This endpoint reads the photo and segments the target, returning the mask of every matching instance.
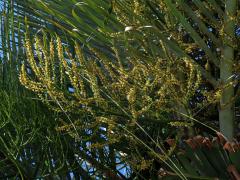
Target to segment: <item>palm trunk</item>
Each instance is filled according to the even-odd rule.
[[[233,138],[234,132],[234,104],[233,100],[234,94],[234,87],[228,83],[232,80],[231,78],[234,73],[233,71],[234,57],[234,49],[231,45],[235,36],[235,20],[236,16],[237,0],[227,0],[226,3],[225,10],[224,31],[224,40],[222,58],[220,64],[220,80],[224,87],[221,97],[220,101],[219,116],[220,129],[223,134],[230,140],[234,139]]]

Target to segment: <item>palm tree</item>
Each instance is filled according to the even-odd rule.
[[[190,3],[183,1],[179,1],[173,2],[169,0],[159,1],[148,0],[144,1],[139,0],[133,1],[112,1],[112,5],[104,1],[93,2],[90,0],[78,3],[74,1],[27,1],[17,1],[21,15],[24,11],[31,30],[29,36],[43,33],[38,29],[44,29],[48,32],[50,36],[56,33],[64,43],[67,43],[72,55],[76,53],[73,49],[74,45],[71,41],[72,38],[79,43],[82,47],[86,47],[86,53],[91,56],[95,55],[101,57],[98,59],[107,59],[107,62],[111,62],[112,56],[116,55],[113,47],[119,48],[124,45],[127,49],[122,56],[124,57],[134,57],[137,59],[141,59],[141,63],[151,64],[157,57],[166,58],[169,62],[169,64],[173,65],[182,60],[186,61],[189,69],[193,69],[196,74],[192,77],[197,77],[200,73],[206,82],[210,84],[215,97],[210,103],[219,103],[219,119],[221,132],[230,140],[233,140],[234,122],[234,113],[233,109],[235,100],[238,94],[237,83],[238,68],[233,67],[237,60],[237,52],[236,45],[237,38],[235,32],[237,21],[237,1],[231,0],[225,2],[216,0],[206,1],[195,0]],[[179,100],[179,104],[177,103],[175,109],[178,113],[190,116],[194,116],[193,110],[189,105],[189,96],[180,98],[182,92],[175,91],[176,94],[179,93],[174,103],[170,102],[171,108]],[[184,82],[186,73],[188,76],[190,71],[186,72],[175,69],[174,73],[178,75],[180,82]],[[27,7],[31,7],[29,11],[23,8]],[[186,86],[182,83],[180,87]],[[197,57],[196,54],[203,54]],[[135,94],[131,93],[128,97]],[[103,52],[101,55],[99,49]],[[191,82],[197,79],[191,79]],[[182,69],[187,67],[182,66]],[[170,96],[168,93],[166,97]],[[182,118],[186,120],[189,118]]]

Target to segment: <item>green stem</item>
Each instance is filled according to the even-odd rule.
[[[231,140],[233,139],[234,131],[234,104],[232,100],[234,97],[234,89],[233,85],[227,86],[230,82],[231,80],[228,78],[232,77],[233,73],[234,55],[233,40],[235,37],[235,26],[237,7],[237,0],[227,0],[226,3],[225,8],[224,29],[224,38],[223,47],[222,58],[220,64],[220,78],[221,82],[225,88],[223,89],[220,101],[219,114],[220,131],[229,139],[227,140]]]

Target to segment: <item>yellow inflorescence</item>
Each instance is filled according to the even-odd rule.
[[[62,111],[85,112],[97,117],[95,120],[101,123],[106,123],[108,127],[113,133],[107,134],[112,137],[117,136],[114,129],[117,124],[118,118],[112,118],[112,115],[122,115],[126,116],[125,120],[129,125],[133,125],[140,118],[148,117],[150,119],[157,119],[162,111],[171,112],[174,104],[175,110],[185,106],[198,87],[201,81],[201,76],[196,67],[187,59],[179,58],[170,53],[163,43],[160,43],[160,48],[162,48],[164,55],[160,56],[156,56],[154,60],[132,54],[125,59],[120,59],[119,50],[115,45],[113,51],[116,59],[111,59],[98,50],[91,49],[94,56],[87,58],[84,54],[80,46],[76,43],[74,49],[76,55],[72,56],[67,47],[63,45],[59,37],[53,37],[48,44],[43,45],[41,38],[36,38],[34,46],[39,61],[35,60],[30,40],[26,38],[27,62],[22,65],[20,79],[21,83],[30,89],[36,92],[39,96],[48,106],[57,111]],[[33,70],[33,74],[27,74],[26,69],[28,63]],[[97,118],[99,113],[97,108],[101,108],[102,118]],[[72,89],[71,92],[68,88],[69,84]]]

